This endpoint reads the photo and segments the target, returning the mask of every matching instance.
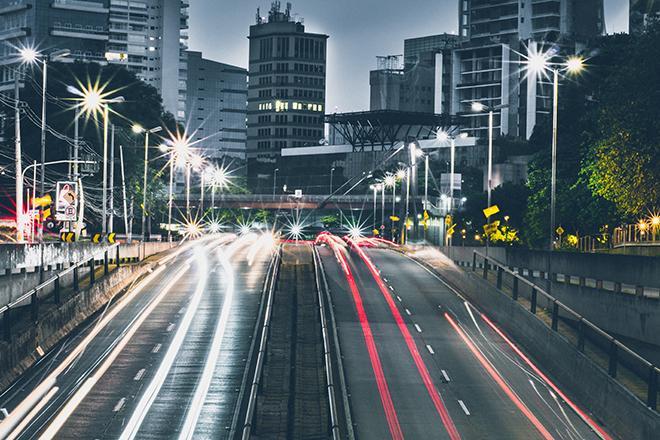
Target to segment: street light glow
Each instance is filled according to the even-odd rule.
[[[404,169],[399,169],[396,174],[396,178],[400,180],[404,179],[406,176],[406,170]]]
[[[133,124],[132,127],[132,132],[136,134],[139,134],[144,132],[144,128],[139,124]]]
[[[439,131],[437,134],[437,140],[441,142],[446,142],[449,138],[449,134],[445,131]]]
[[[39,54],[36,49],[29,47],[24,48],[20,49],[20,56],[23,61],[30,64],[34,63],[37,59],[39,55]]]
[[[396,176],[391,174],[387,174],[384,180],[384,185],[389,188],[391,188],[395,186],[396,184]]]
[[[546,54],[537,52],[533,51],[535,52],[530,53],[527,61],[528,69],[535,73],[539,73],[545,70],[548,66],[548,58]]]
[[[569,73],[575,74],[579,74],[584,68],[584,59],[579,56],[572,56],[567,59],[566,66]]]
[[[483,112],[485,109],[486,108],[484,104],[480,102],[473,102],[471,106],[472,111],[477,112]]]

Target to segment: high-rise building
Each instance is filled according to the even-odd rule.
[[[201,52],[187,51],[188,65],[187,98],[186,112],[190,129],[195,135],[193,140],[198,141],[204,156],[210,159],[221,159],[228,156],[245,160],[246,148],[247,85],[247,70],[242,68],[210,60],[203,58]]]
[[[256,24],[250,27],[249,42],[248,132],[247,143],[248,167],[248,185],[258,191],[270,188],[277,165],[277,161],[283,148],[317,145],[324,136],[325,87],[326,69],[326,45],[327,35],[306,32],[303,22],[291,15],[291,3],[282,11],[279,1],[274,1],[267,18],[262,18],[257,10]]]
[[[451,56],[452,51],[460,42],[460,37],[452,34],[443,34],[404,40],[404,57],[398,56],[378,57],[378,69],[370,72],[371,100],[370,110],[395,110],[430,113],[448,113],[450,108],[452,91]]]
[[[634,34],[638,34],[644,31],[645,28],[650,19],[656,19],[660,18],[660,1],[656,0],[630,0],[629,13],[629,33]]]
[[[0,62],[15,58],[16,47],[35,46],[40,50],[49,51],[65,48],[70,51],[69,61],[77,60],[86,62],[113,63],[124,65],[141,79],[159,90],[163,99],[164,108],[180,120],[185,119],[186,67],[186,50],[189,0],[60,0],[44,1],[22,0],[0,0]],[[12,66],[2,70],[0,88],[7,88],[13,79]]]
[[[505,134],[530,138],[539,117],[550,111],[550,84],[545,78],[523,71],[520,55],[532,50],[542,51],[551,49],[558,55],[575,53],[581,49],[583,43],[604,33],[603,0],[539,0],[535,1],[459,0],[459,34],[465,39],[460,48],[453,51],[453,82],[455,91],[452,97],[451,113],[465,115],[464,130],[477,137],[486,137],[488,126],[488,115],[470,112],[471,104],[478,102],[495,109],[494,120],[496,134]]]

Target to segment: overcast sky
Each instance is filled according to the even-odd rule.
[[[376,55],[403,54],[403,39],[447,32],[457,33],[457,0],[292,0],[293,12],[303,17],[308,31],[330,35],[328,50],[327,110],[341,112],[367,110],[369,105],[369,71],[375,68]],[[250,25],[254,24],[257,7],[261,7],[261,15],[265,16],[270,7],[271,0],[192,0],[190,4],[190,49],[203,52],[203,57],[247,68],[248,31]],[[628,0],[605,0],[607,33],[628,32]]]

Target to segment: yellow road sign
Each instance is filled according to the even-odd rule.
[[[400,218],[397,216],[390,216],[390,220],[394,222],[396,222],[400,221]]]
[[[102,234],[98,233],[97,233],[92,236],[92,242],[97,244],[102,242]]]
[[[487,219],[488,218],[500,212],[500,210],[498,206],[497,205],[493,205],[493,206],[487,208],[483,210],[484,215]]]
[[[62,232],[60,235],[60,240],[63,242],[71,243],[75,242],[75,233],[73,232]]]
[[[484,232],[487,234],[492,234],[496,232],[500,224],[500,221],[496,221],[489,224],[487,224],[483,226]]]
[[[108,243],[113,244],[116,242],[116,233],[112,232],[114,233],[110,233],[107,238],[108,242]]]
[[[52,199],[50,195],[46,194],[45,196],[41,197],[33,198],[32,201],[33,207],[42,207],[47,206],[52,204]]]
[[[447,233],[450,236],[454,234],[456,226],[458,225],[454,224],[452,226],[448,228]]]
[[[556,233],[561,236],[565,233],[565,230],[560,226],[556,229]]]

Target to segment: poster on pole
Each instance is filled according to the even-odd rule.
[[[57,182],[56,213],[56,219],[60,221],[76,221],[77,217],[78,198],[77,183],[75,182]]]

